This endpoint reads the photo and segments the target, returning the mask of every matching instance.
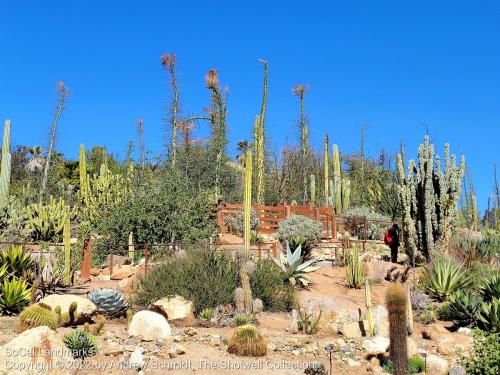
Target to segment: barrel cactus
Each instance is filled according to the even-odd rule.
[[[123,294],[117,290],[112,288],[100,288],[92,291],[88,296],[91,301],[97,306],[97,313],[105,315],[109,317],[118,317],[125,316],[129,306],[128,302],[124,298]]]

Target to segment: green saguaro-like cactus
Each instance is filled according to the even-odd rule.
[[[310,176],[310,202],[311,204],[315,204],[316,200],[316,185],[315,176],[316,175],[312,174]]]
[[[329,205],[329,146],[329,142],[328,135],[325,135],[324,139],[323,150],[323,154],[324,182],[324,189],[325,205]]]
[[[70,227],[70,220],[68,217],[65,222],[63,230],[64,252],[64,274],[63,280],[65,285],[70,285],[71,281],[71,260]]]
[[[3,139],[1,156],[0,173],[0,209],[4,208],[8,203],[10,183],[11,169],[10,137],[10,120],[7,119],[4,126]]]
[[[244,203],[244,255],[240,257],[239,266],[239,270],[241,282],[244,293],[244,303],[245,311],[252,313],[252,294],[249,277],[245,265],[250,253],[251,225],[251,215],[252,193],[252,151],[247,149],[245,159],[245,180]]]
[[[367,329],[369,336],[374,336],[375,334],[375,327],[373,313],[372,309],[371,294],[368,278],[366,278],[365,281],[365,301],[367,312]]]

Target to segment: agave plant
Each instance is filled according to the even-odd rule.
[[[493,272],[489,277],[487,277],[483,284],[481,289],[481,293],[485,301],[490,301],[495,298],[500,299],[500,272]]]
[[[479,326],[486,331],[500,332],[500,299],[496,298],[492,298],[494,299],[489,303],[483,303],[481,312],[479,316]]]
[[[76,330],[64,336],[63,341],[65,345],[71,352],[74,358],[84,358],[93,356],[97,354],[98,348],[96,340],[94,336],[88,332]]]
[[[11,280],[4,278],[1,285],[0,298],[0,312],[5,315],[10,315],[19,313],[30,300],[31,290],[28,285],[27,282],[21,279],[15,278]]]
[[[302,251],[301,245],[292,252],[288,243],[287,242],[286,251],[286,255],[280,254],[279,258],[272,258],[276,265],[289,275],[288,281],[293,285],[298,284],[306,289],[312,281],[306,274],[316,270],[320,268],[313,265],[318,261],[315,259],[311,259],[304,262],[302,256],[301,257]]]
[[[426,268],[425,273],[425,278],[424,287],[428,293],[442,301],[446,300],[450,295],[459,290],[464,290],[473,283],[473,277],[460,263],[456,263],[452,258],[437,258],[431,267]]]
[[[6,268],[3,271],[4,277],[7,276],[12,275],[16,277],[25,277],[30,276],[35,264],[31,254],[23,249],[22,246],[13,246],[8,249],[0,252],[0,269]],[[0,275],[3,273],[0,271]]]
[[[479,318],[481,311],[483,302],[480,296],[478,296],[469,291],[465,292],[460,290],[449,296],[449,301],[442,306],[440,314],[443,318],[447,319],[454,320],[456,324],[462,326],[475,325]]]
[[[89,295],[88,298],[96,305],[98,313],[106,315],[110,317],[118,317],[125,316],[126,312],[130,306],[124,298],[123,294],[117,290],[112,288],[101,288],[93,290]]]

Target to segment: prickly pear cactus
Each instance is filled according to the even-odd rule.
[[[106,316],[111,317],[116,317],[125,316],[127,311],[129,307],[129,303],[125,300],[123,294],[116,289],[108,288],[100,288],[96,289],[89,293],[88,298],[96,305],[98,314],[108,315]]]

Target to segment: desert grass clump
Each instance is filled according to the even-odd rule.
[[[387,288],[386,297],[386,305],[389,316],[389,332],[390,344],[389,348],[391,361],[394,363],[394,374],[398,375],[407,374],[407,368],[407,312],[408,296],[407,291],[400,283],[393,283]]]
[[[247,324],[236,328],[234,334],[229,340],[228,353],[235,354],[241,356],[251,356],[255,357],[264,356],[267,350],[267,344],[264,338],[258,333],[256,328],[249,324]]]

